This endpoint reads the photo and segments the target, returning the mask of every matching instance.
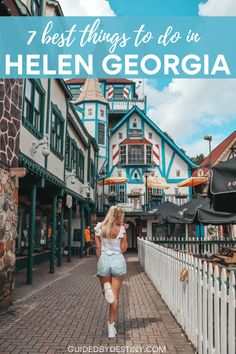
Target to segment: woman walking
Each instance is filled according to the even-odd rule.
[[[123,224],[124,220],[124,212],[119,206],[111,206],[103,222],[98,223],[94,229],[95,233],[95,241],[97,261],[97,276],[99,276],[102,289],[104,295],[109,304],[108,337],[109,338],[115,337],[117,333],[115,326],[115,321],[119,306],[119,291],[127,271],[126,262],[123,254],[128,248],[126,232],[126,226],[128,225]]]

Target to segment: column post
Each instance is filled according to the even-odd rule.
[[[71,262],[71,249],[72,233],[72,205],[70,209],[69,207],[69,211],[68,228],[68,249],[67,262]]]
[[[56,194],[53,198],[52,209],[52,230],[51,241],[51,245],[50,264],[50,273],[55,273],[55,248],[56,240],[57,228],[56,219],[57,201],[57,197]]]
[[[59,232],[58,237],[59,235],[58,240],[58,267],[61,267],[62,265],[62,245],[63,229],[63,211],[61,211],[59,218],[59,230],[58,230]]]
[[[83,258],[83,252],[85,243],[84,238],[85,221],[84,205],[82,203],[81,208],[81,243],[80,250],[79,254],[80,252],[80,257]]]
[[[33,261],[34,242],[35,232],[36,203],[36,199],[37,189],[36,185],[33,185],[33,186],[31,190],[30,202],[31,200],[30,219],[30,227],[28,241],[28,250],[27,269],[27,284],[32,284]]]

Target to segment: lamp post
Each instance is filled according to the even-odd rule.
[[[146,184],[145,185],[146,189],[145,196],[146,197],[145,200],[145,211],[147,211],[148,197],[148,185],[147,180],[151,172],[150,170],[146,168],[143,172],[144,176],[146,180]]]
[[[100,172],[100,176],[103,182],[102,187],[102,210],[104,213],[104,192],[105,180],[106,176],[106,172],[104,169]]]
[[[204,135],[204,140],[208,141],[209,143],[209,153],[208,166],[210,169],[211,165],[211,153],[212,149],[211,148],[212,136],[210,135],[206,135],[205,137]]]

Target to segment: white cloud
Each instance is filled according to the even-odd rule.
[[[205,3],[200,3],[199,6],[199,15],[204,16],[236,16],[236,1],[234,0],[209,0]]]
[[[202,138],[197,140],[196,140],[188,144],[184,144],[182,147],[190,157],[193,157],[202,154],[205,156],[208,156],[209,152],[209,143]],[[212,134],[212,149],[213,149],[218,145],[225,139],[225,135],[216,134]]]
[[[112,10],[110,6],[108,1],[104,0],[61,0],[59,1],[65,16],[115,16],[115,14]]]
[[[184,144],[192,137],[196,136],[203,128],[206,133],[211,134],[211,127],[216,125],[223,130],[224,122],[236,120],[236,107],[235,103],[236,79],[175,79],[162,91],[158,91],[153,81],[146,80],[145,87],[145,92],[148,98],[148,115],[163,131],[167,131],[174,139],[178,143]]]

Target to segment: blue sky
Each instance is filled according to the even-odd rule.
[[[197,0],[145,0],[141,1],[135,0],[109,0],[110,5],[113,11],[118,15],[126,15],[130,16],[131,15],[138,16],[142,15],[142,16],[146,15],[165,16],[194,16],[198,15],[198,6],[200,2],[204,2],[204,0],[201,1]]]
[[[236,88],[236,79],[177,79],[172,81],[167,79],[152,80],[143,81],[143,88],[148,100],[148,116],[164,131],[168,132],[179,146],[185,149],[187,154],[191,156],[201,153],[208,154],[208,143],[202,139],[206,134],[213,136],[213,148],[217,145],[236,129],[236,106],[235,102]],[[236,16],[236,0],[59,0],[65,15],[96,16],[189,16]]]

